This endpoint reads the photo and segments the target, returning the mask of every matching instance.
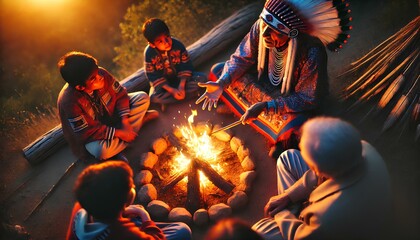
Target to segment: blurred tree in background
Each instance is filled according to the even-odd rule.
[[[147,42],[143,36],[141,29],[144,22],[148,19],[154,17],[160,18],[166,22],[170,29],[171,35],[177,38],[187,46],[193,43],[228,16],[245,5],[256,1],[254,0],[239,0],[235,1],[217,0],[173,0],[167,1],[145,0],[129,7],[123,21],[120,25],[122,41],[120,46],[114,47],[117,55],[114,60],[118,68],[117,76],[127,76],[143,66],[143,52]]]

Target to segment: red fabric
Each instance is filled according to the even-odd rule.
[[[112,139],[113,137],[108,134],[113,126],[108,126],[103,122],[101,122],[95,114],[92,106],[87,95],[66,84],[61,91],[58,98],[58,106],[61,120],[63,127],[63,132],[65,127],[69,130],[64,132],[65,135],[68,132],[77,136],[84,143],[97,140]],[[104,69],[100,68],[99,72],[104,78],[105,84],[103,88],[99,90],[99,94],[104,105],[111,119],[112,118],[119,117],[129,114],[129,98],[125,89]],[[80,128],[76,133],[69,124],[69,119],[82,118],[85,122]]]
[[[88,99],[87,95],[66,84],[62,89],[58,97],[57,103],[64,136],[76,156],[81,159],[86,160],[90,157],[85,149],[84,145],[89,142],[97,140],[111,140],[114,136],[115,126],[109,125],[98,120],[98,116],[95,115],[92,105]],[[99,90],[99,94],[105,106],[106,110],[110,116],[109,118],[110,122],[125,115],[128,115],[130,110],[129,105],[129,98],[126,89],[119,84],[112,75],[103,68],[99,68],[99,74],[104,77],[105,84],[104,88]],[[75,132],[69,120],[72,119],[79,119],[80,128]]]
[[[140,227],[136,226],[130,219],[126,218],[121,218],[110,224],[109,223],[110,235],[105,239],[109,240],[113,240],[122,239],[126,240],[133,239],[140,240],[138,239],[151,240],[165,240],[166,238],[163,233],[161,229],[157,227],[153,221],[149,221],[143,222]],[[78,240],[75,234],[73,227],[74,218],[77,211],[81,209],[80,203],[76,203],[73,209],[66,237],[67,240]]]
[[[281,115],[282,119],[282,125],[276,125],[260,115],[257,119],[253,121],[250,125],[252,127],[260,133],[270,141],[270,143],[274,144],[280,141],[285,141],[291,137],[292,133],[296,135],[304,121],[308,118],[306,114],[285,113]],[[235,115],[239,117],[243,115],[248,107],[245,104],[230,88],[226,88],[221,96],[221,100],[232,110]]]

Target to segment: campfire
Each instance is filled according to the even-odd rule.
[[[249,190],[250,184],[255,177],[254,164],[249,155],[249,151],[240,139],[224,131],[212,135],[212,131],[221,128],[217,126],[212,127],[210,123],[195,123],[194,118],[198,113],[194,110],[187,120],[187,124],[174,127],[173,131],[154,141],[153,146],[154,153],[149,152],[142,157],[141,163],[143,170],[140,172],[152,171],[150,182],[137,179],[136,185],[144,185],[139,191],[139,199],[144,203],[158,198],[172,207],[184,206],[192,214],[199,209],[204,209],[222,203],[232,203],[237,206],[246,204],[247,198],[245,192]],[[156,193],[144,198],[142,189],[147,185],[149,190],[153,184]]]
[[[178,136],[174,134],[169,137],[170,141],[179,152],[173,157],[171,175],[170,179],[163,184],[163,193],[171,188],[181,180],[187,179],[187,194],[186,207],[190,212],[194,212],[200,207],[202,193],[208,189],[211,183],[227,194],[231,193],[235,186],[230,182],[224,179],[221,175],[224,171],[222,164],[221,153],[227,149],[216,143],[211,137],[207,131],[198,132],[193,128],[194,117],[198,114],[194,110],[192,114],[188,119],[188,126],[182,126],[178,128]]]

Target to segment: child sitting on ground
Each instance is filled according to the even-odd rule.
[[[97,164],[88,166],[78,177],[74,190],[77,201],[73,210],[67,234],[67,240],[74,239],[152,239],[191,239],[191,230],[185,223],[156,223],[152,221],[147,211],[141,205],[131,205],[135,199],[136,193],[135,187],[133,181],[133,173],[130,167],[127,163],[120,161],[107,161]]]
[[[76,156],[84,161],[89,160],[93,157],[98,160],[116,159],[127,160],[120,152],[126,148],[127,144],[131,142],[137,137],[137,133],[145,122],[157,118],[159,114],[156,110],[148,110],[150,99],[147,93],[140,91],[131,93],[127,93],[126,89],[106,70],[98,65],[98,61],[92,56],[82,52],[72,51],[61,57],[58,63],[58,67],[62,77],[66,82],[58,97],[57,103],[61,122],[65,139],[67,140]]]
[[[163,111],[165,104],[172,103],[191,97],[195,97],[194,93],[198,94],[199,88],[196,82],[204,82],[208,80],[204,73],[194,72],[192,64],[188,52],[183,44],[175,38],[171,37],[169,28],[163,20],[155,18],[150,18],[143,24],[142,31],[144,36],[148,42],[144,52],[145,70],[147,78],[152,84],[154,91],[151,95],[151,102],[162,104]]]

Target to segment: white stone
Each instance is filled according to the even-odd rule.
[[[231,216],[232,212],[232,211],[231,207],[223,203],[218,203],[220,204],[216,204],[210,207],[208,211],[209,217],[211,221],[216,222],[221,219],[224,218]]]
[[[153,174],[148,170],[142,170],[135,176],[134,181],[136,186],[139,187],[146,184],[150,183],[153,177]]]
[[[233,152],[237,153],[238,149],[242,144],[243,146],[243,144],[242,140],[237,137],[235,137],[235,136],[231,138],[230,142],[230,146]]]
[[[245,157],[249,156],[249,149],[243,145],[239,146],[239,147],[237,151],[237,155],[241,163],[245,158]]]
[[[157,162],[158,160],[158,156],[152,152],[146,152],[148,153],[143,153],[140,158],[140,166],[152,169]]]
[[[183,222],[187,224],[191,224],[192,222],[192,216],[190,212],[186,209],[181,207],[175,207],[177,208],[173,208],[169,213],[168,220],[172,222]]]
[[[209,215],[206,209],[199,209],[194,213],[193,218],[194,224],[198,226],[204,226],[208,224],[209,222]]]
[[[246,193],[242,191],[236,191],[232,196],[228,198],[227,203],[233,210],[237,210],[242,208],[245,207],[248,202],[248,197]]]
[[[217,138],[219,140],[223,142],[229,142],[231,140],[232,136],[232,134],[230,132],[226,131],[221,131],[217,132],[211,135]],[[216,131],[222,127],[219,125],[215,125],[213,129],[213,132]]]
[[[157,191],[153,184],[147,184],[145,185],[143,185],[138,192],[138,200],[143,204],[148,204],[150,201],[158,199],[157,198]]]
[[[255,171],[247,171],[240,174],[240,182],[241,188],[238,188],[244,190],[245,192],[249,192],[251,191],[251,187],[252,183],[255,179],[257,175]]]
[[[162,154],[167,148],[168,146],[168,142],[163,138],[157,138],[152,144],[152,148],[155,154],[158,155]]]
[[[166,220],[170,211],[171,210],[169,205],[166,203],[160,200],[152,200],[147,206],[147,210],[154,221],[162,221]]]
[[[251,158],[248,156],[247,155],[241,163],[242,168],[246,171],[250,171],[255,169],[255,165]]]

